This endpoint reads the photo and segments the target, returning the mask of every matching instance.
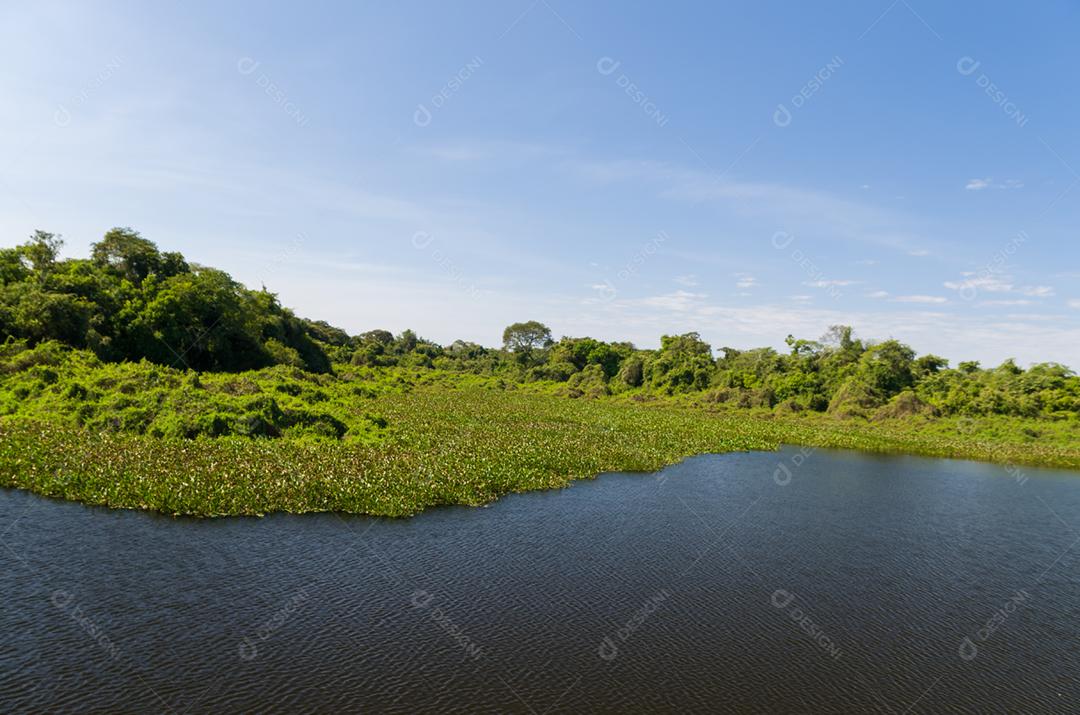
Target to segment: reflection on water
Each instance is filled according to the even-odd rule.
[[[34,712],[63,710],[197,712],[235,711],[543,712],[1070,712],[1080,693],[1078,561],[1080,529],[1080,481],[1075,473],[1001,467],[963,462],[788,449],[782,452],[700,456],[655,475],[607,475],[560,491],[510,496],[485,509],[444,508],[405,521],[317,515],[199,521],[85,507],[10,490],[0,492],[0,564],[0,710]]]

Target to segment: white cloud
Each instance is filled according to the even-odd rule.
[[[947,302],[947,299],[939,296],[919,295],[908,295],[906,296],[898,296],[892,299],[893,302],[902,303],[931,304],[942,304]]]
[[[1069,308],[1080,310],[1080,300],[1075,299],[1067,301],[1067,304]]]
[[[878,290],[866,294],[866,297],[877,299],[885,298],[889,296],[889,292],[882,290]]]
[[[689,311],[696,306],[700,305],[707,296],[703,294],[679,290],[674,292],[645,298],[635,301],[642,305],[654,308],[679,312]]]
[[[841,287],[855,285],[861,283],[861,281],[851,280],[816,280],[802,283],[807,287],[820,288]]]
[[[754,288],[758,286],[756,278],[748,274],[742,273],[734,274],[737,279],[736,287],[740,289],[747,289]]]
[[[496,158],[503,160],[525,160],[546,156],[556,156],[562,154],[563,150],[550,146],[532,143],[507,141],[479,141],[442,145],[420,145],[408,147],[408,151],[420,156],[433,158],[449,162],[471,162],[488,160]]]
[[[992,275],[986,275],[976,278],[971,278],[974,274],[969,272],[962,274],[968,277],[961,281],[947,281],[942,285],[949,289],[959,291],[972,290],[970,289],[984,290],[990,292],[1011,292],[1013,284],[999,277]]]
[[[445,161],[461,162],[466,161],[474,161],[488,158],[489,154],[483,150],[476,147],[459,145],[455,146],[435,146],[417,150],[417,152]]]
[[[915,257],[925,257],[930,255],[930,251],[926,249],[913,249],[908,252],[908,255]]]
[[[688,287],[694,287],[698,285],[698,280],[696,275],[690,274],[674,277],[674,283]]]
[[[1013,320],[1047,322],[1052,323],[1059,320],[1058,316],[1040,313],[1011,313],[1004,316],[1008,319]]]
[[[979,305],[990,306],[1024,306],[1033,304],[1033,301],[1024,299],[1001,299],[999,300],[991,300],[981,301]]]
[[[968,272],[963,274],[966,278],[960,281],[948,281],[943,284],[946,288],[958,291],[970,297],[980,291],[1017,294],[1029,297],[1049,297],[1054,295],[1054,287],[1041,285],[1029,286],[1019,286],[1014,283],[1011,276],[1003,274],[986,273],[976,277],[974,273]]]
[[[991,178],[980,178],[970,179],[964,189],[975,191],[980,191],[988,188],[1001,189],[1016,189],[1023,188],[1024,184],[1022,181],[1014,179],[1007,179],[1000,182],[996,182]]]

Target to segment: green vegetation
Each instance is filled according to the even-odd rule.
[[[720,349],[720,358],[696,333],[663,337],[658,350],[639,350],[629,343],[565,337],[555,342],[548,327],[534,320],[507,326],[501,350],[461,341],[443,347],[407,331],[397,336],[383,329],[352,336],[337,328],[293,316],[270,292],[248,290],[219,270],[197,267],[126,229],[113,229],[93,249],[91,259],[59,259],[60,240],[41,231],[23,245],[0,253],[0,484],[90,503],[199,515],[331,510],[405,516],[435,504],[480,504],[507,492],[554,487],[604,471],[653,470],[695,453],[774,448],[783,443],[960,457],[1002,462],[1080,468],[1080,378],[1061,365],[1045,364],[1023,369],[1011,361],[992,369],[917,354],[898,341],[864,342],[840,325],[818,341],[788,338],[789,351]]]
[[[34,343],[50,339],[93,351],[103,360],[144,360],[202,371],[243,370],[283,363],[322,373],[331,369],[325,354],[309,336],[306,324],[280,305],[270,292],[247,290],[222,271],[190,264],[178,253],[160,253],[155,245],[130,229],[115,228],[93,246],[91,259],[57,260],[62,242],[54,234],[38,231],[29,242],[15,248],[0,250],[0,335],[22,338]]]

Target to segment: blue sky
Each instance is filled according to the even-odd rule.
[[[0,223],[4,245],[15,245],[37,228],[63,233],[68,255],[80,255],[111,226],[125,225],[197,262],[222,268],[254,288],[263,282],[301,315],[328,320],[351,331],[410,328],[441,343],[463,338],[494,345],[508,322],[539,318],[558,335],[590,335],[655,347],[661,333],[696,330],[717,347],[782,346],[786,334],[815,338],[833,323],[852,324],[863,338],[895,338],[953,359],[1080,362],[1080,185],[1079,95],[1068,86],[1080,58],[1080,8],[1071,2],[935,4],[920,0],[808,3],[572,3],[558,0],[451,3],[431,2],[184,4],[8,2],[1,8]]]

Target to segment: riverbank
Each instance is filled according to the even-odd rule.
[[[362,410],[387,425],[378,439],[365,441],[232,437],[188,439],[119,432],[95,432],[43,414],[7,416],[0,423],[0,484],[90,504],[155,510],[166,514],[204,516],[330,511],[400,517],[442,504],[481,505],[507,493],[564,487],[573,480],[613,471],[653,471],[696,454],[775,449],[782,443],[959,458],[1009,464],[1080,469],[1080,446],[1075,423],[993,418],[972,419],[915,417],[873,422],[813,415],[778,416],[745,410],[711,411],[702,406],[609,399],[577,400],[546,393],[479,385],[429,383],[365,399]]]

